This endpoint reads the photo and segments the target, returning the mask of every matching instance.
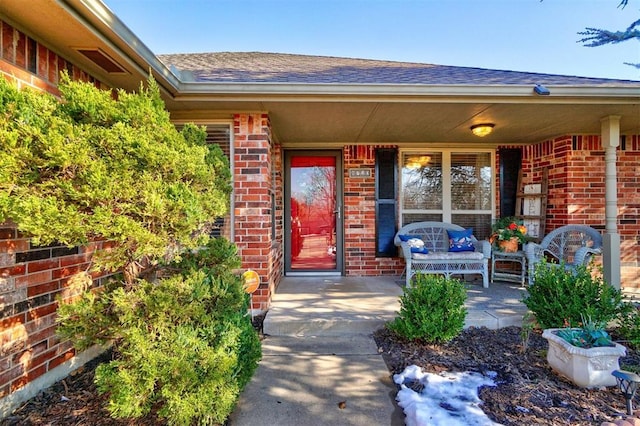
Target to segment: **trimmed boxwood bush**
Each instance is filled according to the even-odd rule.
[[[588,265],[581,265],[571,269],[566,269],[564,264],[551,264],[543,261],[535,267],[533,282],[528,288],[528,295],[523,299],[523,303],[533,312],[539,325],[543,328],[576,327],[580,325],[582,317],[590,317],[594,322],[606,324],[617,318],[623,306],[622,293],[605,282],[601,272]]]
[[[430,274],[416,274],[414,283],[411,287],[405,288],[404,294],[400,298],[401,308],[398,317],[386,325],[390,330],[405,338],[412,340],[421,340],[427,342],[443,342],[448,341],[459,335],[463,329],[467,309],[463,306],[466,299],[466,291],[464,285],[458,280]]]

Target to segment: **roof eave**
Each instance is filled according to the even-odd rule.
[[[160,86],[172,95],[176,95],[182,83],[176,75],[158,59],[156,55],[114,14],[99,0],[64,0],[59,3],[72,15],[78,20],[84,23],[85,27],[98,36],[102,41],[113,49],[142,75],[148,75],[150,71]]]
[[[180,100],[187,100],[192,98],[201,100],[205,97],[228,99],[234,97],[245,99],[270,97],[277,98],[300,98],[306,100],[313,98],[329,99],[338,97],[345,101],[362,100],[393,99],[414,101],[418,98],[435,100],[452,99],[472,101],[513,102],[518,100],[536,103],[587,102],[601,102],[605,100],[615,103],[640,103],[640,85],[635,87],[586,86],[548,86],[551,95],[542,96],[534,93],[532,85],[422,85],[400,84],[309,84],[287,83],[234,83],[182,82],[178,86]]]

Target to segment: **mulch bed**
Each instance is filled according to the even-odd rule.
[[[483,373],[491,371],[496,372],[498,386],[480,388],[479,395],[484,402],[481,408],[492,420],[505,425],[596,425],[626,417],[625,401],[617,387],[590,390],[578,388],[569,381],[559,376],[550,369],[546,360],[547,343],[539,331],[531,332],[525,350],[520,327],[509,327],[498,330],[491,330],[484,328],[470,328],[448,343],[439,345],[422,344],[401,339],[385,329],[379,330],[374,336],[391,374],[402,372],[406,366],[414,364],[420,366],[424,372],[437,373],[444,371],[458,372],[467,371]],[[620,359],[621,368],[628,366],[640,366],[640,357],[637,351],[628,350],[626,357]],[[636,400],[633,407],[640,406]]]
[[[596,425],[624,417],[626,410],[622,394],[614,387],[595,390],[580,389],[556,374],[548,367],[546,360],[547,343],[538,331],[531,333],[524,351],[520,327],[510,327],[497,330],[489,330],[485,328],[470,328],[448,343],[439,345],[424,344],[402,340],[385,329],[378,330],[374,336],[391,374],[400,373],[407,365],[418,364],[425,372],[438,373],[444,371],[496,372],[498,386],[481,388],[479,394],[484,403],[481,407],[491,419],[506,426],[511,425]],[[144,418],[132,420],[113,420],[103,408],[107,397],[98,395],[93,379],[94,366],[111,359],[112,353],[105,353],[72,375],[39,394],[16,410],[12,416],[0,422],[1,426],[28,425],[138,425],[142,426],[167,424],[152,413]],[[627,356],[621,359],[621,366],[640,366],[640,355],[635,350],[628,350]],[[255,318],[255,326],[260,329],[260,318]]]

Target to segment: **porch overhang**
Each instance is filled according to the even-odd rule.
[[[544,85],[551,91],[549,96],[540,96],[533,91],[534,85],[508,85],[350,84],[244,83],[195,82],[191,73],[166,67],[133,32],[99,0],[31,0],[26,8],[22,0],[3,0],[0,4],[0,15],[8,22],[84,69],[108,85],[130,91],[137,90],[151,72],[159,85],[168,110],[176,120],[199,120],[230,119],[234,113],[264,112],[269,114],[274,137],[286,147],[309,147],[348,143],[392,143],[409,146],[422,143],[491,146],[529,144],[566,134],[599,134],[601,118],[612,115],[620,116],[620,134],[640,134],[640,82],[627,85],[607,84],[578,86]],[[87,48],[96,48],[122,67],[126,72],[110,73],[78,51]],[[480,122],[495,123],[494,133],[480,139],[471,133],[469,127]]]
[[[447,143],[494,145],[514,145],[535,143],[557,136],[571,134],[599,134],[600,120],[606,115],[621,115],[621,133],[635,134],[640,131],[640,82],[638,88],[566,87],[549,87],[553,95],[542,97],[534,94],[532,86],[446,86],[360,85],[355,86],[321,85],[228,84],[182,83],[178,95],[166,101],[173,117],[182,119],[208,117],[223,118],[234,111],[265,112],[269,114],[275,137],[286,147],[312,147],[335,143],[393,143],[410,145],[421,143]],[[495,131],[481,140],[470,132],[470,126],[483,122],[495,123]]]

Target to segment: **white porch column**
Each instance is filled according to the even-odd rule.
[[[605,231],[603,238],[603,265],[604,279],[617,289],[621,289],[620,238],[617,227],[617,182],[616,159],[616,149],[619,144],[620,132],[620,116],[612,116],[605,117],[601,121],[601,138],[603,147],[605,151]]]

